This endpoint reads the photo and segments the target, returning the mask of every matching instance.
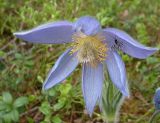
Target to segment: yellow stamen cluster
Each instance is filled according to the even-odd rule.
[[[98,65],[96,64],[105,60],[107,55],[106,52],[107,54],[107,47],[105,43],[103,42],[105,39],[103,35],[99,34],[92,36],[88,36],[81,32],[77,32],[79,33],[75,33],[72,37],[73,40],[71,54],[75,53],[80,63],[88,63],[92,65],[93,66],[95,66]]]

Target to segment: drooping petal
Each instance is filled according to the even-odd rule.
[[[123,31],[120,30],[115,28],[106,28],[105,30],[104,28],[104,33],[106,37],[106,41],[107,41],[110,47],[115,48],[121,49],[122,51],[131,56],[137,58],[143,59],[151,55],[157,51],[159,49],[148,47],[147,47],[139,43],[129,35]]]
[[[129,97],[129,91],[127,81],[126,72],[124,63],[119,55],[116,51],[110,51],[109,53],[108,51],[108,56],[106,60],[106,63],[109,74],[112,81],[116,87],[120,90],[123,95]]]
[[[70,49],[69,49],[66,51],[59,57],[54,66],[49,73],[47,78],[45,82],[44,83],[43,87],[44,89],[48,89],[61,82],[72,73],[73,70],[77,67],[78,63],[78,61],[76,57],[72,55],[70,55]]]
[[[14,33],[15,36],[26,41],[35,43],[52,44],[56,44],[67,43],[72,41],[72,35],[73,31],[72,28],[72,23],[65,21],[61,21],[57,22],[54,22],[38,26],[38,27],[32,29],[27,31],[19,32]]]
[[[83,65],[82,82],[82,86],[83,94],[86,105],[87,110],[90,115],[91,116],[93,112],[95,106],[98,99],[100,99],[102,90],[103,80],[104,79],[103,76],[103,66],[102,64],[98,64],[96,67],[92,67],[92,66],[86,63]]]
[[[100,32],[101,30],[101,26],[98,20],[97,21],[94,17],[88,16],[84,16],[80,18],[75,22],[74,26],[74,30],[76,31],[80,31],[87,35],[94,35]]]

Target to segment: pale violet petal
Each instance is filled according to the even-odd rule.
[[[76,31],[80,31],[87,35],[94,35],[100,32],[101,30],[101,26],[98,20],[97,21],[94,17],[88,16],[84,16],[80,18],[74,23],[74,30]]]
[[[109,52],[108,51],[108,56],[106,60],[106,63],[107,67],[110,77],[110,78],[116,87],[120,90],[123,95],[129,97],[129,91],[127,81],[126,72],[124,63],[119,55],[116,51],[111,52],[113,51]]]
[[[18,38],[22,39],[29,42],[35,43],[52,44],[58,44],[67,43],[72,41],[72,33],[73,35],[72,23],[71,23],[67,21],[58,21],[60,22],[55,22],[44,24],[30,30],[26,31],[19,32],[15,32],[14,35]]]
[[[66,51],[59,57],[54,66],[49,73],[47,78],[44,83],[43,87],[44,89],[48,89],[61,82],[72,73],[73,70],[77,67],[78,63],[78,61],[76,57],[70,54],[70,49],[69,49]]]
[[[141,44],[125,32],[121,30],[114,28],[106,28],[105,30],[104,28],[104,32],[103,30],[105,37],[106,35],[106,40],[109,46],[109,47],[114,48],[118,47],[118,49],[120,49],[125,53],[133,57],[143,59],[151,55],[157,51],[159,49],[155,48],[147,47]]]
[[[103,79],[103,65],[101,64],[99,64],[95,67],[94,67],[89,64],[86,63],[84,64],[83,65],[82,82],[82,86],[83,94],[87,110],[91,117],[92,114],[97,101],[101,98],[102,89],[103,81],[104,77]]]

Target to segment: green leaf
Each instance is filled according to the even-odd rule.
[[[19,112],[15,109],[12,110],[12,111],[3,115],[3,120],[4,118],[5,123],[13,123],[10,121],[18,122],[19,120]]]
[[[63,108],[66,102],[58,101],[58,103],[54,105],[53,109],[54,107],[54,111],[56,111],[62,108],[62,106]]]
[[[15,53],[15,58],[18,59],[22,59],[23,58],[22,54],[18,53]]]
[[[50,123],[51,115],[52,114],[48,115],[45,115],[44,121],[47,123]]]
[[[159,62],[160,60],[160,59],[159,59],[155,57],[149,57],[145,60],[147,60],[147,64],[155,64]]]
[[[55,96],[56,92],[54,88],[50,89],[48,92],[49,96]]]
[[[6,113],[5,111],[0,111],[0,119],[2,119]]]
[[[43,79],[39,74],[37,77],[37,80],[41,83],[43,83],[44,80]]]
[[[6,109],[6,105],[5,102],[1,101],[0,102],[0,111],[5,110]]]
[[[46,102],[43,102],[39,108],[40,111],[45,115],[50,115],[51,113],[51,107],[49,103],[50,102],[44,101]]]
[[[0,52],[0,57],[3,57],[5,54],[5,52],[1,51]]]
[[[18,78],[17,79],[15,82],[16,84],[17,85],[23,81],[23,79],[24,78],[20,77]]]
[[[11,119],[16,122],[19,121],[19,112],[15,109],[11,111],[10,114]]]
[[[31,117],[27,117],[27,122],[30,123],[35,123],[33,119]]]
[[[68,95],[69,91],[71,90],[72,86],[70,83],[66,83],[65,85],[60,86],[60,91],[62,95]]]
[[[62,123],[62,121],[59,116],[55,116],[52,118],[52,122],[55,123]]]
[[[5,123],[11,123],[11,119],[12,121],[10,113],[6,113],[8,114],[3,115],[3,120],[4,118]]]
[[[3,123],[2,119],[0,119],[0,123]]]
[[[25,66],[30,67],[32,67],[34,64],[34,62],[30,60],[30,61],[25,62]]]
[[[26,97],[20,97],[16,99],[14,103],[14,107],[16,107],[17,108],[25,105],[28,104],[28,98]]]
[[[1,95],[0,97],[0,101],[4,100],[3,99]]]
[[[11,104],[13,100],[12,95],[8,92],[3,92],[2,97],[4,102],[10,104]]]
[[[29,95],[28,100],[30,101],[28,102],[32,102],[36,101],[37,97],[36,95]]]
[[[4,63],[2,62],[4,61],[0,61],[0,71],[4,70],[6,67]]]

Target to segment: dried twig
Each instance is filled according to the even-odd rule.
[[[38,110],[39,107],[37,106],[35,107],[34,107],[28,111],[25,112],[20,115],[20,117],[22,117],[26,115],[28,115]]]

